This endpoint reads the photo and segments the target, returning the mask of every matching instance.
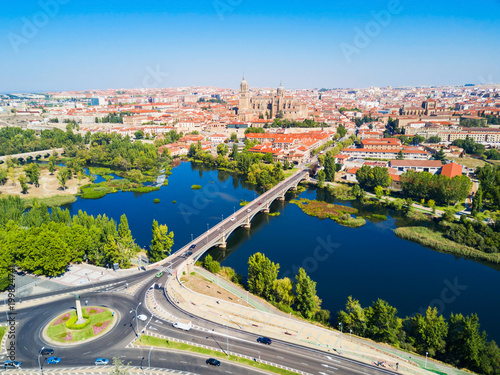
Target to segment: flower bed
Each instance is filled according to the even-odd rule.
[[[92,326],[93,331],[94,335],[97,335],[101,332],[106,329],[110,322],[111,321],[104,321],[106,322],[98,323]]]
[[[53,326],[64,323],[70,318],[70,313],[68,313],[60,317],[54,322],[52,324]]]
[[[95,308],[89,307],[91,308],[86,308],[88,315],[91,315],[101,313],[105,311],[104,309],[99,308]]]

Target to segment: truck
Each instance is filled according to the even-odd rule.
[[[190,330],[192,326],[191,321],[182,319],[179,320],[173,323],[173,327],[187,331],[189,331]]]

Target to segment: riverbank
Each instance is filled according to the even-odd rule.
[[[400,238],[418,243],[437,251],[451,254],[463,257],[467,259],[475,259],[496,264],[500,264],[500,254],[498,253],[491,254],[482,252],[478,250],[458,243],[445,238],[441,232],[432,230],[426,227],[421,227],[412,226],[408,227],[401,227],[394,230],[395,234]]]

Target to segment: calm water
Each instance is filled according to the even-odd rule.
[[[272,260],[280,264],[280,277],[286,276],[293,277],[299,267],[303,267],[317,284],[318,295],[323,301],[323,307],[333,312],[343,308],[349,294],[358,299],[366,307],[378,298],[384,299],[397,308],[401,317],[424,311],[429,305],[436,306],[447,318],[451,312],[467,314],[478,312],[482,328],[488,332],[490,338],[500,342],[500,327],[497,322],[500,299],[497,291],[500,286],[500,272],[492,267],[473,261],[469,261],[446,254],[442,254],[396,237],[393,232],[397,218],[391,217],[386,222],[370,223],[357,229],[343,227],[328,219],[322,220],[305,215],[296,205],[276,201],[271,208],[282,214],[274,218],[260,213],[253,220],[251,230],[239,229],[230,236],[226,250],[213,249],[209,252],[223,264],[235,268],[238,273],[246,275],[248,257],[256,252],[262,252]],[[211,171],[184,163],[174,169],[167,186],[156,192],[145,194],[123,193],[110,194],[99,200],[78,200],[69,207],[73,214],[82,209],[93,215],[104,214],[117,220],[125,212],[132,232],[139,246],[148,246],[151,240],[151,227],[153,218],[175,232],[175,251],[202,232],[239,208],[240,199],[252,200],[256,193],[237,179],[224,172]],[[315,200],[316,190],[308,190],[299,196]],[[203,190],[191,190],[193,184],[201,185]],[[155,198],[161,199],[159,204],[152,203]]]

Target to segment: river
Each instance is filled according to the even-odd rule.
[[[389,210],[384,211],[389,216],[387,221],[375,223],[369,222],[361,228],[346,228],[329,219],[322,220],[306,215],[298,206],[285,202],[274,201],[271,211],[280,211],[280,216],[256,215],[250,230],[240,229],[229,236],[227,250],[213,249],[209,252],[224,265],[235,268],[238,273],[246,275],[248,257],[256,252],[262,252],[273,261],[280,264],[280,276],[294,277],[298,267],[303,267],[317,284],[317,294],[323,301],[322,307],[333,313],[343,308],[348,296],[353,295],[365,308],[378,298],[384,299],[397,308],[400,318],[419,312],[424,313],[428,305],[436,306],[446,318],[451,313],[478,314],[482,329],[486,330],[490,338],[500,343],[500,326],[497,322],[500,299],[498,295],[500,272],[493,267],[473,261],[437,252],[414,243],[397,238],[392,231],[401,217]],[[154,218],[174,231],[175,251],[200,234],[240,208],[240,200],[252,200],[258,194],[240,180],[225,172],[219,172],[185,163],[173,169],[168,185],[155,192],[146,194],[122,193],[110,194],[98,200],[79,200],[68,206],[73,215],[81,209],[92,215],[104,214],[117,220],[125,212],[134,237],[141,247],[148,246],[151,240],[151,226]],[[299,195],[304,198],[316,199],[317,190],[311,188]],[[192,190],[190,185],[202,185],[202,190]],[[159,205],[152,202],[156,198],[160,199]]]

